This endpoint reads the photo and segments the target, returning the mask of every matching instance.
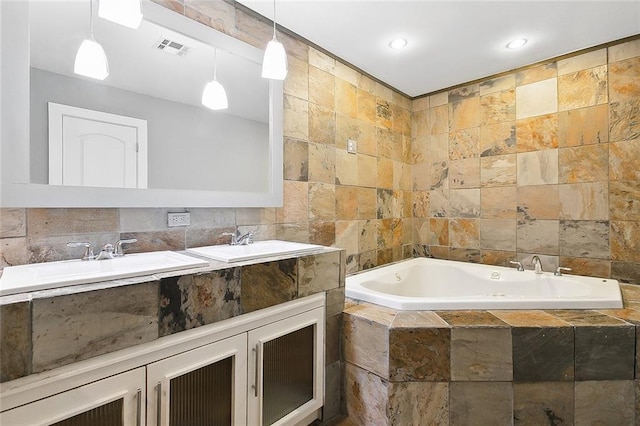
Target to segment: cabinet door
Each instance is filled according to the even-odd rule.
[[[145,382],[145,369],[143,367],[123,373],[46,398],[5,412],[0,413],[0,424],[4,426],[34,425],[79,426],[140,426],[144,418]]]
[[[149,394],[147,413],[147,425],[197,426],[246,425],[246,356],[247,348],[246,333],[238,335],[147,365],[147,387]]]
[[[301,422],[306,423],[305,419],[314,418],[317,410],[323,406],[324,370],[324,308],[318,308],[308,312],[250,331],[248,335],[248,342],[251,353],[249,357],[249,379],[248,424],[253,425],[289,425]]]

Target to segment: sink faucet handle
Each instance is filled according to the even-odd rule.
[[[517,261],[511,261],[508,263],[512,264],[517,265],[517,270],[519,271],[523,271],[525,270],[521,262]]]
[[[96,258],[93,251],[93,247],[91,243],[87,242],[69,242],[65,245],[68,247],[84,247],[85,251],[83,255],[82,260],[92,260]]]
[[[118,240],[115,244],[115,251],[114,255],[117,256],[124,256],[124,252],[123,245],[126,244],[131,244],[137,242],[137,239],[133,238],[131,239],[122,239]]]
[[[562,276],[562,271],[568,271],[566,272],[572,271],[572,269],[567,267],[562,267],[558,266],[554,274],[556,276]]]

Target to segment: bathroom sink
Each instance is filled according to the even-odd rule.
[[[102,281],[140,276],[163,272],[207,266],[208,262],[189,256],[168,251],[131,254],[109,260],[91,260],[87,261],[73,260],[14,266],[4,268],[0,281],[0,296]]]
[[[186,249],[188,252],[224,262],[233,262],[257,259],[261,258],[284,255],[291,255],[308,254],[321,251],[325,248],[319,245],[307,244],[275,240],[269,240],[265,241],[259,241],[246,245],[218,245]]]

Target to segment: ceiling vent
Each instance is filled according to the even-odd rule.
[[[182,44],[163,37],[155,44],[156,48],[162,51],[175,56],[183,56],[187,54],[190,49],[189,47]]]

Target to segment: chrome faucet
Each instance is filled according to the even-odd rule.
[[[532,259],[532,261],[534,268],[534,272],[537,274],[541,274],[543,273],[542,266],[540,258],[536,255],[534,255]]]
[[[247,245],[253,243],[253,233],[250,231],[243,235],[237,228],[234,233],[223,233],[222,236],[231,236],[230,245]]]
[[[124,256],[124,252],[123,245],[137,242],[137,239],[125,239],[123,240],[118,240],[115,245],[108,243],[104,244],[99,254],[95,256],[93,249],[92,244],[88,242],[68,242],[66,247],[85,247],[85,252],[80,260],[104,260]]]

